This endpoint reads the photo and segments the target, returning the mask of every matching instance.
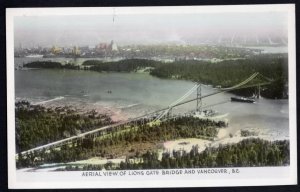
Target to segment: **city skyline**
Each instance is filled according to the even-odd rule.
[[[52,16],[19,16],[15,17],[15,30],[14,34],[15,38],[15,48],[21,44],[25,47],[31,47],[38,45],[45,47],[54,46],[72,46],[95,45],[101,42],[109,42],[113,39],[118,45],[141,44],[157,44],[164,43],[187,44],[199,44],[208,43],[212,41],[220,42],[224,39],[230,39],[236,41],[244,41],[251,39],[258,42],[261,37],[269,39],[276,38],[286,38],[287,34],[287,15],[279,12],[251,13],[221,13],[217,14],[213,13],[189,14],[156,14],[152,15],[148,14],[130,15],[125,15],[112,13],[111,15],[96,15]]]

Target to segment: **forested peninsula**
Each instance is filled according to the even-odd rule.
[[[16,123],[16,140],[17,152],[28,150],[32,148],[46,144],[85,132],[113,123],[109,116],[103,114],[99,114],[94,110],[88,111],[81,113],[77,110],[71,107],[65,106],[63,107],[49,108],[39,105],[33,105],[26,101],[20,101],[15,103]]]
[[[195,145],[190,152],[183,150],[175,151],[164,151],[161,158],[158,157],[158,150],[163,150],[163,142],[185,138],[195,138],[209,140],[213,142],[218,133],[219,129],[226,127],[226,124],[222,121],[217,122],[206,119],[201,119],[190,116],[191,117],[179,117],[175,119],[170,119],[159,124],[150,124],[139,121],[131,125],[122,125],[117,130],[113,129],[102,135],[95,138],[91,137],[83,138],[69,144],[58,147],[54,147],[24,154],[18,153],[17,158],[17,168],[32,167],[37,167],[43,164],[54,163],[63,163],[74,162],[67,165],[63,170],[101,170],[104,168],[107,170],[130,169],[191,168],[224,167],[241,166],[245,167],[262,166],[282,166],[289,165],[289,141],[267,141],[257,138],[244,139],[238,143],[232,144],[221,144],[218,146],[208,146],[202,151],[199,150],[199,146]],[[34,106],[27,102],[23,101],[16,104],[16,141],[20,151],[68,136],[76,134],[76,132],[91,130],[96,126],[100,126],[110,123],[108,117],[97,114],[93,111],[82,114],[78,114],[75,110],[68,108],[47,109],[40,106]],[[109,162],[103,165],[76,165],[76,161],[88,159],[97,156],[106,159],[114,159],[123,156],[127,158],[119,164]]]
[[[24,65],[24,67],[31,68],[43,68],[66,69],[74,69],[91,70],[101,72],[135,72],[146,67],[150,75],[162,78],[177,79],[188,80],[221,87],[229,87],[240,83],[254,73],[258,72],[272,81],[271,85],[262,86],[261,96],[274,99],[279,99],[288,98],[288,90],[287,86],[288,82],[288,61],[287,54],[262,54],[243,59],[231,60],[224,60],[219,62],[215,62],[200,60],[182,60],[166,63],[159,61],[140,59],[128,59],[111,62],[105,62],[98,60],[86,60],[81,66],[69,64],[62,64],[58,62],[44,61],[32,62]],[[245,89],[235,90],[234,93],[246,96],[252,96],[255,91],[254,88],[247,88]]]

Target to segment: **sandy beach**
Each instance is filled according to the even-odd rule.
[[[108,116],[115,122],[123,121],[128,119],[127,114],[123,113],[121,108],[115,107],[107,103],[99,101],[100,102],[92,103],[90,102],[86,99],[80,99],[68,96],[63,96],[65,97],[57,97],[53,99],[47,100],[35,101],[31,101],[29,100],[30,103],[34,105],[40,105],[45,107],[54,109],[58,107],[70,107],[70,108],[75,110],[80,113],[83,113],[94,110],[99,114],[107,115]],[[16,98],[16,101],[25,100],[27,99],[25,98],[26,99],[21,98]]]
[[[241,130],[236,130],[238,131],[233,132],[234,129],[230,127],[226,127],[228,128],[220,128],[217,137],[214,141],[204,140],[205,139],[191,138],[181,139],[170,141],[168,141],[163,144],[164,148],[164,151],[172,152],[173,150],[177,151],[182,150],[189,152],[191,151],[192,147],[198,145],[198,151],[200,152],[204,151],[206,147],[210,146],[211,147],[217,147],[221,144],[233,144],[238,143],[243,140],[245,139],[254,138],[258,138],[270,141],[281,140],[289,140],[289,136],[280,135],[279,133],[263,130],[258,128],[254,128],[250,129],[251,132],[255,132],[258,134],[255,136],[249,136],[245,137],[241,136]]]

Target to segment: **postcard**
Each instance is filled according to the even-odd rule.
[[[9,188],[118,188],[238,186],[287,185],[297,184],[296,101],[295,4],[290,4],[264,5],[125,7],[53,8],[10,8],[6,9],[7,59],[8,173]]]

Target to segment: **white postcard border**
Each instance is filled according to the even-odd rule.
[[[219,6],[183,6],[168,8],[170,7],[130,7],[114,8],[110,7],[102,8],[22,8],[6,9],[7,61],[7,106],[8,168],[8,180],[9,188],[127,188],[138,187],[142,188],[147,187],[193,187],[206,186],[210,187],[215,186],[246,186],[277,185],[282,185],[297,184],[297,145],[296,138],[297,134],[296,127],[296,78],[295,25],[295,5],[290,4],[276,5],[251,5]],[[126,180],[120,177],[106,180],[101,183],[102,177],[99,182],[96,177],[83,178],[78,172],[64,172],[32,173],[23,173],[23,178],[26,181],[21,181],[16,170],[15,151],[15,125],[14,98],[15,98],[14,75],[14,16],[34,16],[57,15],[87,15],[112,14],[112,9],[115,9],[116,14],[173,14],[177,12],[189,14],[194,13],[241,12],[264,12],[268,11],[283,12],[288,12],[288,42],[289,64],[289,105],[290,157],[290,166],[284,167],[237,168],[247,173],[238,176],[239,178],[229,179],[225,177],[222,179],[194,179],[188,180],[188,176],[175,179],[172,175],[168,179],[157,176],[155,180],[142,176],[138,179],[129,176],[125,176]],[[247,179],[247,174],[258,177],[256,178]],[[56,181],[46,181],[51,178]],[[269,177],[263,179],[261,176]]]

